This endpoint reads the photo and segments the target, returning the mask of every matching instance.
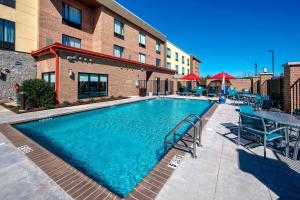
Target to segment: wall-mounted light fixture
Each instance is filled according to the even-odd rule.
[[[73,76],[74,73],[72,69],[68,69],[68,73],[70,77],[74,77]]]

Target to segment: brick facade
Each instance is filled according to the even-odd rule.
[[[264,96],[267,96],[268,94],[268,88],[267,81],[271,79],[273,77],[273,73],[261,73],[260,76],[260,94]]]
[[[115,13],[103,6],[100,6],[96,8],[90,8],[73,0],[52,0],[50,1],[40,1],[39,18],[39,48],[45,47],[55,42],[61,43],[63,34],[80,39],[81,39],[81,48],[103,53],[109,55],[113,55],[113,46],[116,45],[124,47],[124,53],[123,57],[130,60],[139,61],[139,53],[142,53],[146,55],[146,64],[156,65],[156,59],[161,59],[161,66],[165,66],[165,41],[157,38]],[[82,29],[80,30],[64,24],[62,22],[62,16],[61,11],[63,2],[67,3],[81,10],[82,16]],[[114,19],[118,19],[124,23],[124,40],[114,36]],[[146,34],[146,48],[139,47],[139,33],[141,32]],[[161,42],[161,54],[156,53],[156,41]]]
[[[191,73],[193,73],[199,76],[200,76],[200,66],[201,62],[200,59],[196,58],[196,57],[192,55],[190,56],[191,68]]]
[[[300,88],[298,88],[299,92],[297,95],[296,91],[293,95],[293,91],[291,88],[296,81],[300,79],[300,62],[296,62],[298,63],[288,63],[283,66],[284,68],[284,111],[289,113],[293,112],[293,111],[297,106],[300,107],[300,101],[299,103],[300,95]]]
[[[162,80],[173,80],[173,76],[175,72],[170,70],[166,71],[159,69],[155,69],[148,65],[142,66],[138,63],[130,63],[121,61],[117,61],[107,58],[100,57],[68,51],[61,51],[57,50],[55,51],[59,56],[59,71],[58,69],[59,76],[56,85],[59,89],[57,94],[59,103],[65,101],[74,102],[78,100],[78,73],[83,73],[108,74],[108,97],[113,96],[135,96],[139,95],[139,88],[137,84],[139,80],[156,80],[158,77]],[[42,73],[55,71],[56,61],[56,57],[50,52],[37,57],[37,74],[38,78],[42,78]],[[76,56],[76,60],[69,60],[67,56]],[[74,75],[70,77],[69,72],[70,68]]]
[[[251,89],[251,79],[237,79],[239,78],[235,79],[226,80],[226,86],[236,87],[237,91],[241,92],[244,89]],[[215,82],[218,86],[221,86],[222,82],[222,80],[218,79],[207,79],[206,84],[206,86],[209,86]]]
[[[260,77],[258,76],[254,76],[256,77],[252,77],[251,86],[251,90],[253,94],[260,94]]]

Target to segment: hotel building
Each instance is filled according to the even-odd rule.
[[[167,41],[166,60],[166,67],[169,69],[175,70],[177,73],[176,77],[181,77],[185,75],[190,74],[191,72],[190,63],[191,65],[190,55],[179,48],[173,44],[169,41]]]
[[[36,50],[38,46],[38,0],[0,0],[0,99],[15,98],[15,91],[12,86],[14,82],[22,83],[24,80],[36,77],[36,65],[35,61],[30,54],[31,50]]]
[[[12,9],[9,14],[4,14],[11,17],[15,14],[15,24],[16,36],[15,49],[10,50],[30,52],[31,50],[36,62],[32,66],[36,66],[35,77],[41,78],[55,86],[57,99],[59,102],[68,101],[72,102],[81,99],[86,99],[110,96],[130,96],[139,94],[139,80],[172,80],[175,71],[171,69],[166,69],[166,37],[154,28],[119,4],[115,1],[107,0],[45,0],[33,1],[26,0],[17,2],[16,6],[11,8],[4,7],[4,11]],[[38,13],[28,20],[32,24],[33,29],[29,28],[31,36],[23,36],[18,30],[22,31],[22,23],[18,24],[18,9],[22,9],[24,12],[28,9]],[[31,5],[35,5],[37,9],[22,8],[18,2],[25,2]],[[31,43],[25,39],[32,38]],[[1,98],[8,97],[4,93]],[[29,19],[24,17],[20,17],[20,19]],[[31,45],[26,45],[26,41]],[[11,74],[6,75],[8,78]]]

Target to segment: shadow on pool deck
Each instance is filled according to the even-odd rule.
[[[269,155],[265,161],[263,158],[261,148],[258,147],[258,145],[252,145],[256,143],[246,139],[242,139],[242,145],[248,150],[242,149],[237,149],[238,155],[238,163],[239,169],[246,173],[251,174],[268,188],[269,188],[270,196],[273,199],[300,199],[300,161],[295,161],[285,157],[283,155],[273,151],[274,157]],[[229,132],[225,134],[217,133],[226,138],[232,142],[236,144],[238,129],[238,125],[231,123],[224,123],[223,126],[227,128]]]

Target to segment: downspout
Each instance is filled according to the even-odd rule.
[[[50,48],[50,52],[55,55],[55,90],[56,96],[56,100],[59,104],[59,54],[52,48]]]

